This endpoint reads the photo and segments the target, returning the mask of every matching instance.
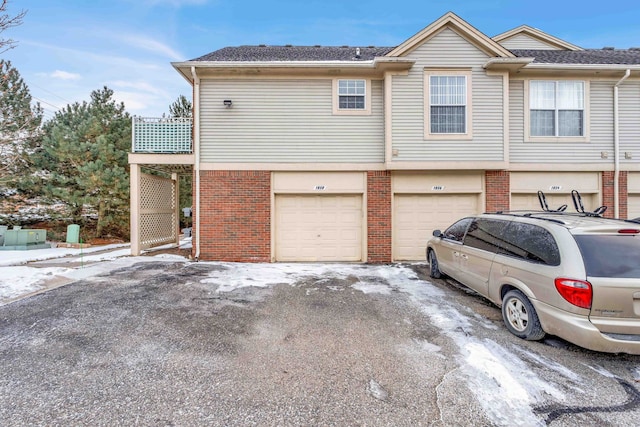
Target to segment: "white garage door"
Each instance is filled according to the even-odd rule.
[[[640,217],[640,194],[628,194],[628,219],[634,219]]]
[[[275,195],[275,253],[276,261],[362,261],[362,195],[328,195],[324,196],[308,195]]]
[[[479,199],[478,194],[463,194],[415,195],[395,194],[394,201],[393,254],[395,260],[401,261],[410,260],[424,260],[426,242],[432,235],[433,230],[438,229],[443,230],[462,217],[478,213]]]
[[[533,210],[538,211],[542,210],[537,194],[511,194],[511,210]],[[554,194],[544,193],[549,210],[556,210],[561,206],[567,204],[566,212],[576,212],[571,194]],[[581,193],[582,204],[583,204],[585,211],[592,211],[599,207],[598,200],[598,194],[587,194]]]

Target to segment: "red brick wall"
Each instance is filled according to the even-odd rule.
[[[606,217],[613,218],[615,215],[615,202],[614,179],[615,173],[612,171],[606,171],[602,173],[602,191],[603,205],[607,207],[607,210],[604,215]],[[627,180],[627,171],[623,171],[619,173],[619,218],[626,219],[628,214],[627,197],[628,193]]]
[[[495,171],[486,171],[485,174],[486,198],[486,211],[488,212],[505,211],[510,209],[510,176],[508,171],[499,170]]]
[[[244,262],[270,262],[271,179],[269,171],[202,171],[200,184],[201,196],[200,259],[205,260]]]
[[[368,256],[367,262],[376,263],[391,262],[391,253],[392,249],[391,232],[392,227],[391,218],[391,171],[369,171],[367,174],[367,222],[368,234],[367,238]]]

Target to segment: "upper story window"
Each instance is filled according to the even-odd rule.
[[[530,80],[529,85],[529,112],[530,116],[529,131],[531,137],[582,137],[586,136],[585,111],[585,82],[569,80],[552,81],[548,80]]]
[[[370,114],[371,110],[370,87],[370,80],[364,79],[335,79],[333,82],[333,114]]]
[[[356,109],[361,110],[365,109],[366,85],[365,80],[339,80],[338,83],[339,109]]]
[[[432,70],[426,69],[425,74],[425,105],[427,110],[425,114],[425,138],[438,139],[471,139],[470,125],[471,121],[471,104],[470,100],[471,88],[471,70]]]

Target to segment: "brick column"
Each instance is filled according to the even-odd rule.
[[[488,212],[505,211],[510,209],[510,176],[509,171],[499,170],[485,171],[486,203],[486,211]]]
[[[391,262],[392,253],[391,231],[392,227],[391,218],[391,171],[369,171],[367,174],[367,232],[368,262],[377,263]]]
[[[201,195],[200,259],[207,260],[242,262],[270,262],[271,179],[269,171],[202,171],[200,187]]]
[[[603,205],[607,207],[607,210],[604,215],[605,217],[612,218],[615,216],[615,196],[614,181],[615,173],[612,171],[606,171],[602,173],[602,195]],[[627,219],[628,211],[628,204],[627,206],[628,194],[627,179],[628,173],[622,170],[619,174],[619,218]]]

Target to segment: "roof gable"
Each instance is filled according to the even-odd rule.
[[[514,40],[525,36],[534,42],[541,43],[547,46],[551,49],[577,51],[583,49],[577,46],[532,27],[525,25],[521,25],[521,26],[500,34],[493,37],[494,41],[502,45],[509,42],[509,40]],[[532,45],[531,48],[535,49],[539,49],[537,45]],[[522,49],[527,47],[518,47]]]
[[[511,52],[472,26],[452,12],[449,12],[398,46],[385,56],[404,56],[428,40],[436,34],[448,27],[489,55],[495,57],[515,57]]]

